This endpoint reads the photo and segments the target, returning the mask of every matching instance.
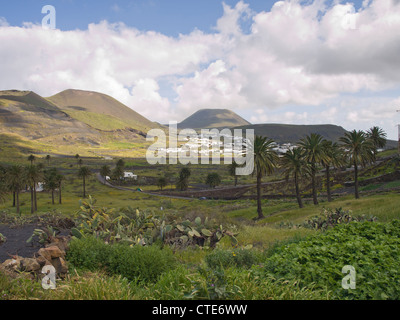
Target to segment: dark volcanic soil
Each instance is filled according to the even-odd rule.
[[[37,252],[42,246],[38,242],[34,241],[30,243],[26,243],[26,239],[27,241],[33,233],[34,229],[39,227],[38,225],[32,224],[14,227],[12,228],[8,225],[0,225],[0,233],[6,237],[7,239],[5,243],[0,244],[0,264],[6,260],[11,258],[10,255],[17,255],[28,258],[33,257],[33,254]]]

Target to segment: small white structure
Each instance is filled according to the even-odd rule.
[[[124,172],[124,179],[132,179],[137,180],[137,175],[136,175],[132,172]]]
[[[45,191],[44,190],[44,184],[43,182],[39,182],[37,185],[36,191],[39,192]]]

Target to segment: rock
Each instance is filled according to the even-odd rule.
[[[59,258],[60,257],[65,256],[65,252],[62,252],[58,246],[49,246],[51,247],[44,248],[44,252],[45,251],[50,255],[51,259],[55,258]]]
[[[46,260],[50,261],[52,257],[51,256],[50,252],[45,248],[41,248],[38,252],[38,255],[42,257]]]
[[[21,271],[30,272],[35,272],[39,270],[40,269],[40,265],[37,261],[36,259],[30,258],[25,258],[20,261],[20,265],[19,267]]]
[[[39,264],[42,267],[46,265],[47,264],[51,264],[48,260],[41,255],[39,255],[36,259],[36,260]]]
[[[56,269],[57,275],[62,276],[68,273],[68,267],[66,262],[63,258],[59,257],[59,258],[52,259],[51,263],[54,267]]]
[[[58,237],[51,236],[50,239],[50,244],[46,245],[46,247],[49,247],[56,246],[65,254],[69,247],[68,242],[69,244],[70,237],[64,236],[56,236]]]
[[[15,271],[19,268],[20,264],[20,261],[24,258],[17,256],[16,256],[11,259],[9,259],[3,262],[1,265],[4,269],[9,270]]]

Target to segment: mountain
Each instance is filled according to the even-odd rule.
[[[312,133],[317,133],[324,137],[325,139],[330,140],[337,142],[339,138],[343,136],[346,130],[340,126],[328,124],[316,125],[301,125],[279,124],[253,124],[255,125],[241,126],[234,128],[237,129],[254,129],[255,135],[265,136],[273,140],[278,143],[295,143],[306,136]]]
[[[52,102],[72,117],[89,125],[97,129],[106,131],[129,128],[133,128],[144,133],[153,128],[158,128],[159,125],[149,120],[130,108],[110,96],[100,93],[88,91],[68,89],[46,99]]]
[[[78,136],[88,139],[98,139],[99,133],[79,121],[71,117],[60,109],[54,104],[50,102],[33,92],[29,91],[24,91],[10,90],[8,91],[0,91],[0,133],[8,133],[15,134],[27,139],[46,142],[48,138],[52,138],[65,135]]]
[[[243,126],[250,125],[250,123],[235,113],[229,110],[225,109],[201,109],[190,116],[178,124],[178,128],[182,129],[185,128],[201,129],[212,128],[229,128],[239,126]]]
[[[67,90],[49,98],[44,98],[31,91],[6,90],[0,92],[0,150],[6,141],[18,141],[17,145],[21,150],[23,146],[38,153],[45,152],[63,154],[90,154],[107,155],[114,154],[135,155],[142,154],[147,142],[145,140],[147,130],[161,127],[160,125],[152,122],[116,100],[104,94],[77,90]]]

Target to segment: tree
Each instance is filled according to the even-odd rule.
[[[6,169],[2,166],[0,164],[0,202],[4,202],[5,200],[5,196],[8,190],[6,182]]]
[[[345,133],[344,137],[339,138],[341,143],[342,143],[347,155],[348,161],[353,165],[354,169],[355,198],[358,200],[359,196],[358,167],[361,165],[364,166],[369,163],[374,161],[374,152],[375,148],[373,142],[367,138],[367,134],[360,130],[353,130],[353,131]]]
[[[32,155],[28,156],[28,161],[30,161],[32,167],[34,160],[35,162],[36,158],[35,156],[31,154]]]
[[[40,167],[32,165],[26,168],[25,167],[26,181],[30,187],[31,199],[31,213],[33,213],[38,210],[37,209],[37,201],[36,190],[36,186],[40,179],[42,179],[43,175]]]
[[[345,159],[344,159],[342,150],[338,144],[328,140],[324,140],[322,143],[322,148],[324,153],[324,157],[321,161],[321,165],[325,168],[326,179],[327,195],[328,202],[332,201],[331,191],[330,186],[331,186],[330,169],[332,167],[337,168],[345,164]]]
[[[274,150],[274,141],[266,137],[256,136],[253,143],[254,163],[255,170],[253,172],[253,175],[255,171],[257,179],[257,207],[258,219],[265,218],[262,212],[261,199],[261,187],[262,177],[268,174],[272,174],[278,162],[278,156]]]
[[[9,187],[15,194],[16,210],[17,214],[20,214],[19,193],[24,188],[25,182],[25,171],[23,167],[19,165],[14,165],[7,169],[6,178],[7,184]]]
[[[45,159],[46,159],[48,166],[50,165],[50,161],[51,157],[50,155],[46,155]]]
[[[83,188],[83,198],[86,198],[86,180],[90,175],[91,177],[92,172],[91,171],[88,167],[84,166],[85,167],[81,167],[78,172],[78,177],[82,178]]]
[[[117,168],[118,167],[124,168],[125,166],[125,161],[123,159],[119,159],[116,164]]]
[[[282,166],[284,170],[283,172],[287,180],[292,176],[294,180],[296,196],[299,208],[304,208],[300,193],[299,182],[301,176],[307,172],[308,165],[304,157],[304,151],[300,148],[294,148],[289,150],[283,155],[282,160]]]
[[[237,186],[238,180],[238,175],[236,173],[236,169],[239,168],[243,167],[243,165],[239,165],[234,159],[232,162],[232,164],[228,165],[228,169],[229,173],[230,176],[234,177],[234,185]]]
[[[164,177],[160,177],[157,181],[157,186],[160,188],[161,192],[166,185],[167,187],[167,183],[168,183],[166,178]]]
[[[219,185],[221,184],[221,178],[219,174],[217,173],[209,173],[207,176],[206,180],[206,184],[210,186],[210,188],[214,188]]]
[[[185,167],[183,168],[182,168],[179,174],[179,177],[176,186],[180,191],[184,191],[188,189],[189,185],[189,178],[191,174],[191,172],[189,168]]]
[[[55,175],[55,179],[59,192],[59,204],[62,204],[62,184],[65,179],[65,178],[62,174],[57,172],[56,177]]]
[[[100,174],[104,179],[104,181],[106,181],[106,177],[111,175],[111,171],[112,173],[110,166],[106,165],[105,165],[103,166],[102,166],[100,170]]]
[[[54,193],[58,186],[57,177],[58,174],[57,169],[54,168],[45,172],[44,177],[45,189],[51,191],[52,201],[52,205],[56,204],[55,203]]]
[[[120,180],[124,175],[124,171],[123,167],[119,166],[116,166],[112,172],[112,178],[115,180]]]
[[[376,157],[377,150],[380,148],[384,148],[386,145],[387,141],[386,137],[387,137],[386,133],[380,127],[376,126],[375,126],[371,128],[366,132],[367,137],[372,143],[374,147],[374,148],[373,152]]]
[[[78,159],[77,163],[80,168],[82,167],[83,161],[81,158],[79,159]]]
[[[305,156],[305,160],[307,161],[310,166],[310,172],[312,187],[313,202],[315,206],[318,204],[316,182],[317,164],[321,163],[325,158],[325,156],[322,144],[323,138],[320,134],[313,133],[301,140],[299,144],[304,151]]]

